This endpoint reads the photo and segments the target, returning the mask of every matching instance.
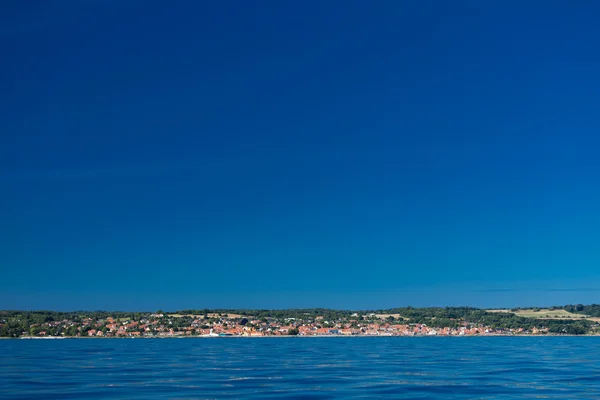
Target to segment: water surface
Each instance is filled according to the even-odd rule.
[[[396,398],[403,399],[600,399],[600,337],[507,337],[453,338],[431,337],[411,338],[393,337],[357,338],[221,338],[155,339],[0,340],[0,399],[94,399],[107,398],[130,399],[210,399],[233,398],[264,399]]]

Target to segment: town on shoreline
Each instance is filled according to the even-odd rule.
[[[142,312],[77,311],[73,312],[39,311],[0,311],[0,337],[11,338],[93,337],[120,338],[145,337],[268,337],[289,336],[314,337],[331,336],[496,336],[519,335],[600,335],[600,305],[568,305],[543,309],[504,309],[486,310],[468,307],[422,308],[407,307],[384,310],[354,311],[325,309],[253,310],[220,309]]]

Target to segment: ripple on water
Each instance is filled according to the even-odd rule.
[[[229,339],[197,339],[175,340],[162,339],[126,340],[0,341],[0,398],[15,399],[93,399],[106,398],[139,399],[157,398],[182,399],[191,398],[308,399],[357,398],[389,397],[403,399],[520,399],[540,398],[559,399],[600,399],[600,338],[553,337],[543,338],[401,338],[381,338]]]

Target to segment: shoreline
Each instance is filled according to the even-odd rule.
[[[513,337],[528,337],[537,338],[560,337],[600,337],[600,335],[591,335],[587,334],[581,335],[567,334],[545,335],[511,334],[498,334],[494,335],[416,335],[412,336],[394,335],[284,335],[262,336],[163,336],[141,337],[88,337],[66,336],[52,336],[36,337],[32,336],[12,337],[0,337],[0,340],[58,340],[69,339],[100,340],[105,339],[110,340],[133,339],[271,339],[292,339],[296,338],[300,339],[321,338],[487,338],[496,337],[500,338]]]

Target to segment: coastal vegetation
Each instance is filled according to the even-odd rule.
[[[600,305],[571,305],[541,309],[525,308],[506,310],[487,310],[468,307],[441,307],[420,308],[406,307],[381,310],[365,310],[357,311],[320,308],[276,310],[256,309],[190,309],[166,312],[83,311],[64,312],[52,311],[0,311],[0,337],[38,337],[43,336],[80,337],[97,337],[235,335],[243,336],[347,334],[354,335],[415,335],[514,334],[568,334],[575,335],[600,333],[599,319]]]

